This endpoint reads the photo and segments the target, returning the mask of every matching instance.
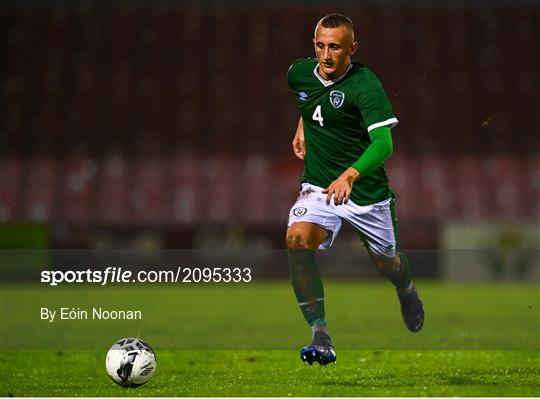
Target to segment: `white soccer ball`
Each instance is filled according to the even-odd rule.
[[[113,381],[120,385],[130,387],[134,387],[142,385],[149,381],[154,374],[156,369],[156,357],[152,348],[146,343],[140,339],[136,338],[123,338],[114,344],[107,353],[106,360],[106,369],[108,374]]]

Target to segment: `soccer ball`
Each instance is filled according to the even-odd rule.
[[[136,387],[144,384],[149,381],[155,372],[156,366],[156,357],[152,348],[146,343],[140,339],[136,338],[123,338],[114,344],[107,353],[106,360],[106,369],[108,374],[113,381],[120,385],[130,387]]]

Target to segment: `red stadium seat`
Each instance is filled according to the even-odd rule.
[[[420,159],[418,171],[420,178],[421,184],[419,188],[419,195],[421,199],[423,216],[427,218],[443,220],[447,217],[455,215],[455,207],[454,209],[455,200],[451,178],[447,172],[451,170],[446,159],[441,157],[430,156],[432,157],[425,157]]]
[[[130,215],[130,219],[136,223],[156,224],[167,222],[167,209],[164,207],[165,173],[161,160],[157,158],[142,158],[133,160],[130,167],[131,172],[130,185],[128,200]]]
[[[55,220],[58,216],[57,211],[62,204],[58,203],[58,192],[59,176],[58,171],[59,167],[57,163],[53,158],[42,157],[30,160],[26,166],[26,177],[24,185],[23,215],[23,219],[36,222],[43,222]]]
[[[493,216],[501,217],[507,219],[515,219],[526,216],[527,211],[523,207],[524,201],[520,193],[525,185],[525,177],[523,170],[522,162],[516,158],[504,155],[489,157],[484,161],[483,166],[486,173],[489,187],[489,193],[490,201],[493,205]]]
[[[93,207],[96,191],[97,163],[93,160],[83,157],[74,157],[65,161],[62,168],[63,172],[63,179],[62,177],[63,186],[61,190],[63,194],[61,198],[62,205],[60,211],[63,220],[87,223],[93,221]]]
[[[96,198],[95,219],[97,223],[108,223],[115,224],[124,223],[130,220],[127,212],[128,192],[128,177],[130,173],[128,164],[123,157],[116,155],[112,155],[100,161],[98,171]]]
[[[272,181],[271,183],[272,189],[270,193],[271,197],[270,201],[272,208],[271,212],[267,212],[267,223],[278,225],[285,226],[289,210],[294,203],[298,195],[300,187],[300,181],[302,174],[302,164],[300,160],[292,159],[289,161],[285,161],[273,164]]]
[[[169,200],[170,220],[172,223],[193,224],[199,220],[201,212],[200,207],[204,199],[202,192],[202,179],[199,175],[200,171],[200,160],[188,153],[179,153],[167,163],[170,175],[169,187],[167,189],[167,197]]]
[[[2,158],[0,162],[0,223],[12,222],[17,220],[20,216],[21,193],[23,166],[21,161],[16,158]]]
[[[455,189],[457,216],[471,220],[493,215],[493,203],[490,198],[489,192],[490,188],[490,184],[482,167],[482,162],[478,157],[470,156],[464,156],[453,159],[450,165],[453,172],[453,185]]]
[[[240,196],[239,190],[245,182],[241,181],[241,164],[236,160],[226,157],[222,157],[207,160],[202,163],[206,166],[200,171],[205,183],[202,198],[203,216],[204,220],[213,223],[230,223],[235,221],[243,206],[249,199]]]
[[[525,175],[525,179],[524,190],[520,194],[520,198],[526,211],[525,216],[530,219],[537,220],[540,218],[540,156],[529,156],[523,163],[523,167],[522,171]]]
[[[422,198],[419,188],[420,184],[419,166],[416,159],[400,156],[392,156],[386,163],[392,189],[395,191],[397,199],[396,206],[398,217],[406,219],[415,218],[430,218],[430,216],[423,212],[424,201],[427,199]]]
[[[273,205],[270,201],[270,196],[273,189],[271,184],[272,178],[269,160],[261,156],[252,156],[245,159],[243,163],[243,171],[241,180],[243,183],[239,189],[241,199],[237,204],[239,212],[239,220],[248,223],[257,224],[261,224],[276,217],[273,209]]]

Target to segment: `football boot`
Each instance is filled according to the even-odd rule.
[[[317,361],[320,365],[325,366],[329,363],[336,363],[337,356],[331,342],[330,336],[325,331],[316,331],[313,340],[311,344],[302,348],[300,354],[301,359],[311,365]]]
[[[424,322],[424,308],[414,284],[411,281],[411,285],[405,289],[396,289],[401,307],[402,318],[407,328],[412,332],[417,332],[421,330]]]

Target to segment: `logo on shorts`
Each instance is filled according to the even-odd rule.
[[[332,105],[334,108],[338,108],[342,106],[344,102],[345,95],[343,92],[334,90],[330,92],[330,101]]]
[[[293,209],[293,214],[298,217],[300,217],[306,214],[307,212],[307,208],[302,207],[298,207],[298,208]]]

